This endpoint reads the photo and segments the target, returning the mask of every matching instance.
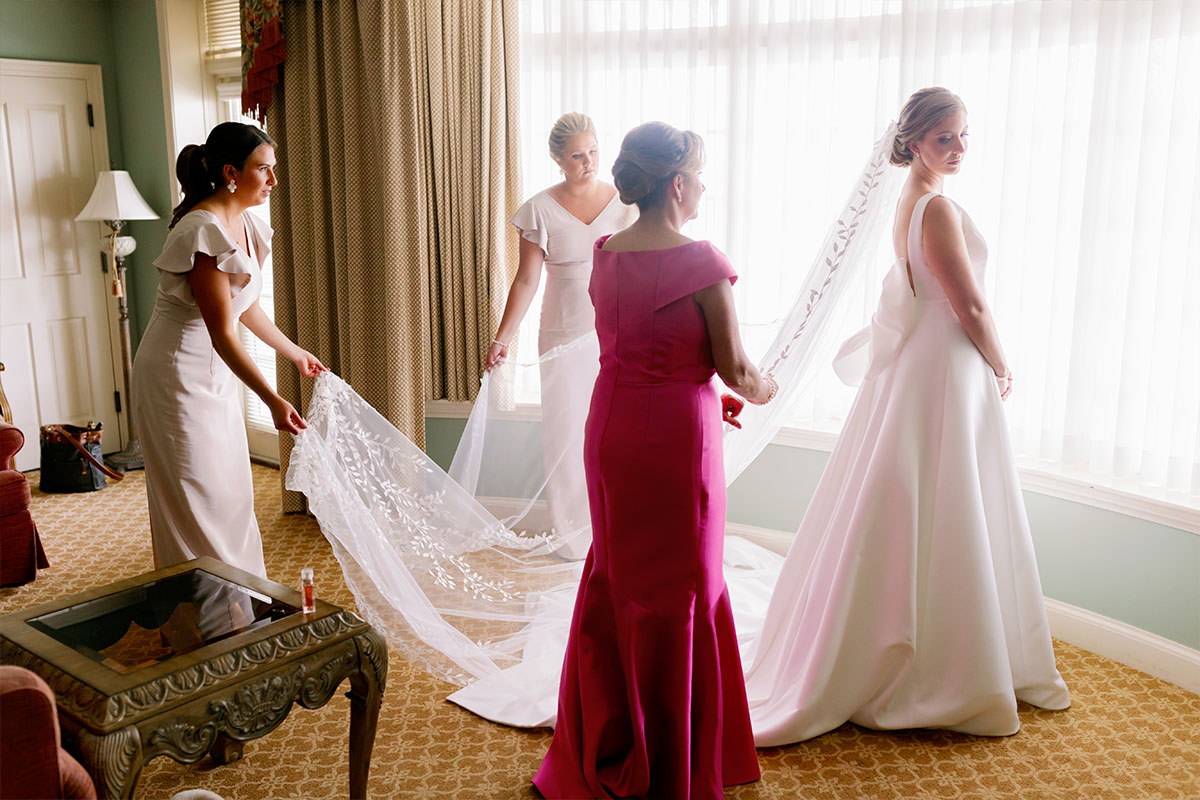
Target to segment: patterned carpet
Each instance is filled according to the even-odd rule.
[[[878,798],[1020,798],[1024,800],[1200,798],[1200,696],[1077,648],[1056,641],[1059,667],[1073,693],[1073,707],[1064,712],[1048,712],[1022,706],[1022,732],[999,740],[928,731],[878,733],[849,725],[804,744],[761,750],[762,781],[727,791],[726,797],[740,800]],[[480,719],[443,700],[452,689],[393,654],[371,769],[370,792],[375,798],[537,798],[529,782],[549,742],[549,732],[513,730]],[[232,800],[345,797],[348,788],[347,745],[349,702],[340,695],[319,711],[295,708],[285,723],[266,737],[246,744],[243,760],[222,767],[207,760],[187,767],[161,757],[146,766],[136,796],[164,800],[184,788],[205,788]],[[152,569],[152,561],[142,473],[134,472],[125,481],[93,495],[42,496],[34,486],[33,512],[52,566],[28,586],[0,589],[0,614]],[[278,512],[278,472],[255,466],[257,509],[265,541],[268,575],[282,582],[297,583],[301,567],[314,567],[319,597],[354,608],[330,549],[312,519]]]

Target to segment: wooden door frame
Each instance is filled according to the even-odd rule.
[[[89,104],[92,108],[92,125],[90,133],[94,171],[92,178],[93,187],[99,172],[110,169],[101,65],[93,64],[6,58],[0,58],[0,75],[8,77],[57,78],[72,78],[84,80]],[[126,391],[121,368],[122,360],[117,303],[111,292],[105,291],[106,318],[113,373],[113,383],[122,398],[121,409],[117,413],[119,427],[118,436],[120,447],[114,449],[123,449],[126,443],[128,427],[128,416],[131,403]],[[100,249],[90,262],[91,268],[100,269]],[[111,263],[105,284],[115,276]],[[75,224],[103,225],[97,222],[84,222]],[[29,437],[35,432],[26,432]],[[105,442],[110,449],[113,445]],[[97,237],[102,241],[103,235]]]

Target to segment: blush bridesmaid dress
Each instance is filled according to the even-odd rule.
[[[232,312],[238,318],[261,296],[262,268],[269,254],[272,229],[251,211],[242,213],[249,251],[242,250],[228,235],[212,212],[195,208],[183,216],[168,235],[160,256],[154,262],[160,274],[154,309],[134,357],[132,377],[133,413],[143,448],[147,497],[156,569],[206,555],[259,576],[266,576],[261,535],[254,511],[253,485],[245,425],[240,408],[239,380],[216,352],[187,277],[199,252],[215,257],[217,269],[229,274]]]
[[[712,380],[715,369],[704,315],[691,294],[723,280],[737,280],[729,261],[710,242],[698,241],[663,250],[617,252],[602,250],[605,236],[596,243],[590,288],[600,346],[600,365],[585,431],[584,458],[594,534],[577,597],[559,690],[557,724],[551,746],[533,782],[546,798],[614,797],[721,798],[723,786],[755,781],[759,776],[732,613],[722,568],[726,502],[720,401]]]

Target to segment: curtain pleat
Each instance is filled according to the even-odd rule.
[[[424,444],[424,404],[428,398],[470,399],[478,388],[483,353],[500,313],[509,275],[515,271],[517,244],[504,223],[518,203],[516,8],[510,3],[376,1],[314,2],[294,0],[285,9],[289,55],[276,99],[268,112],[268,130],[280,145],[273,211],[276,325],[353,385],[360,395],[419,446]],[[291,364],[280,363],[279,391],[301,409],[307,405],[312,383],[300,379]],[[284,491],[285,510],[304,510],[302,495]],[[292,440],[280,437],[281,465],[285,474]]]
[[[432,396],[454,400],[473,399],[482,375],[482,355],[490,341],[516,261],[505,256],[517,248],[516,232],[506,223],[520,201],[517,98],[519,83],[516,46],[518,21],[513,3],[443,3],[427,11],[429,95],[435,100],[429,104],[433,167],[431,246],[438,256],[429,262],[433,317],[429,334]],[[493,265],[492,269],[463,270],[463,264]]]

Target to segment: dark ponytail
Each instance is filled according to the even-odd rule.
[[[198,204],[212,195],[225,184],[223,169],[227,164],[240,171],[253,151],[262,144],[275,145],[274,141],[261,129],[254,126],[236,122],[224,122],[213,128],[204,145],[189,144],[183,148],[176,161],[176,176],[182,188],[183,197],[180,203],[174,210],[169,228],[173,228],[181,218]]]

